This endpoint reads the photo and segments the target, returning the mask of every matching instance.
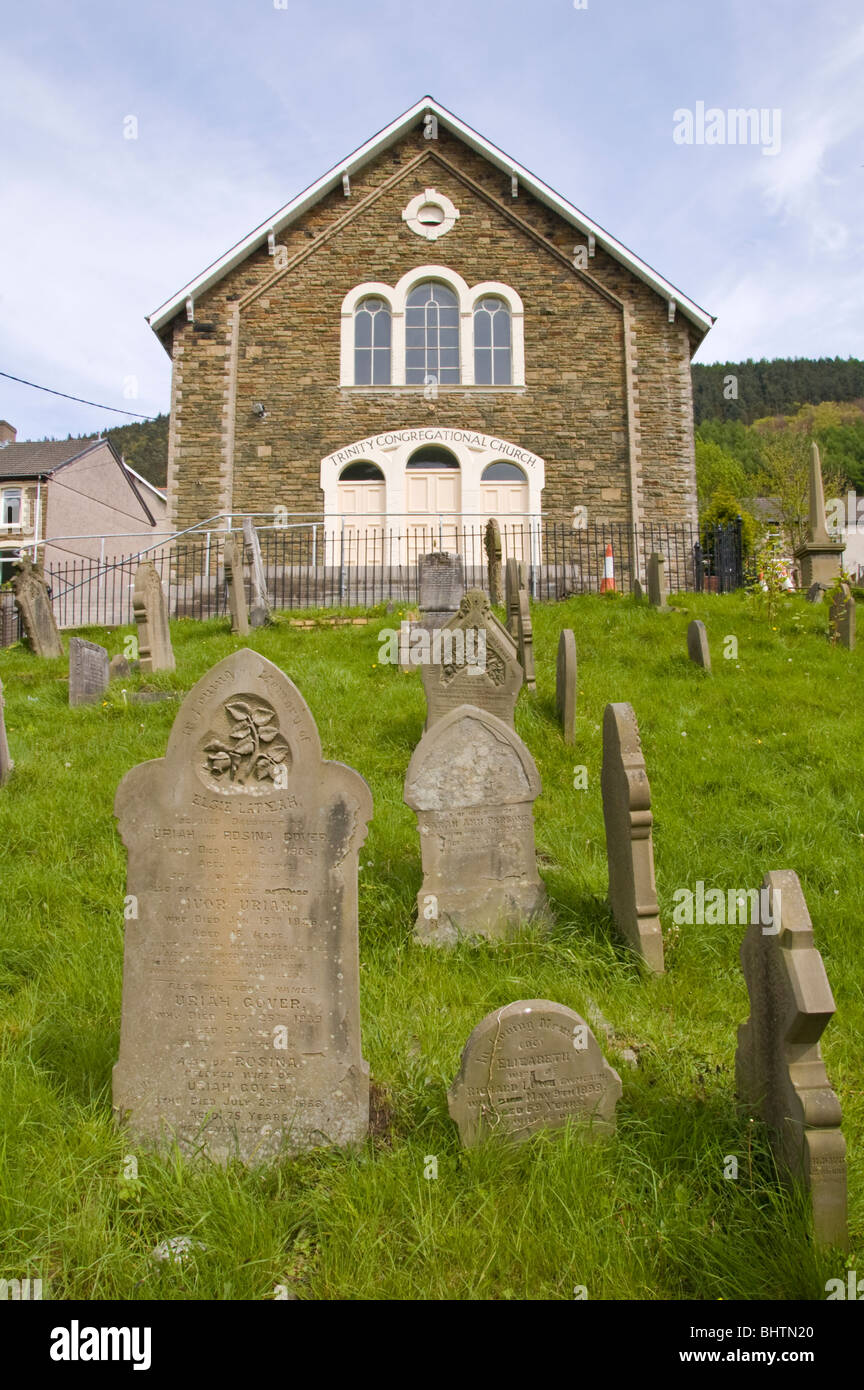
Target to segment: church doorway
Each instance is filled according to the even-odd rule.
[[[407,461],[405,477],[406,523],[409,563],[413,563],[419,555],[435,550],[454,552],[460,551],[459,516],[461,509],[461,474],[458,457],[448,449],[435,445],[426,445],[414,451]]]

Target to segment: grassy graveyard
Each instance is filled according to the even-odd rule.
[[[864,895],[864,646],[851,653],[826,641],[827,608],[786,596],[772,618],[761,601],[743,593],[725,597],[678,595],[669,615],[625,599],[582,598],[533,607],[538,689],[520,694],[515,725],[537,762],[544,786],[536,807],[538,857],[557,921],[550,934],[439,953],[411,941],[421,856],[414,814],[402,802],[403,775],[423,727],[425,704],[419,674],[379,663],[379,631],[400,621],[375,609],[368,625],[296,629],[286,615],[244,641],[280,666],[298,686],[318,723],[325,756],[356,767],[372,788],[375,810],[360,863],[360,939],[363,1048],[373,1079],[372,1133],[359,1152],[321,1151],[252,1171],[138,1156],[138,1177],[130,1177],[130,1144],[111,1122],[111,1070],[118,1051],[126,857],[111,814],[116,785],[133,764],[163,756],[177,703],[126,704],[121,687],[187,691],[208,668],[241,645],[222,620],[172,622],[177,672],[113,682],[103,704],[68,709],[65,661],[39,661],[21,646],[0,653],[14,775],[0,794],[0,1013],[3,1039],[0,1066],[0,1275],[43,1279],[45,1298],[268,1299],[282,1286],[299,1299],[572,1299],[578,1285],[593,1299],[824,1299],[826,1279],[844,1275],[844,1257],[812,1247],[807,1198],[780,1186],[764,1132],[735,1106],[735,1035],[749,1008],[738,952],[744,926],[674,924],[673,893],[682,888],[758,889],[767,869],[795,869],[801,880],[838,1009],[821,1042],[829,1077],[841,1100],[848,1151],[852,1265],[864,1266],[864,978],[860,916]],[[445,1099],[468,1034],[487,1012],[519,998],[555,999],[586,1017],[623,1084],[615,1138],[587,1145],[573,1129],[517,1146],[461,1150]],[[600,783],[603,707],[614,699],[635,707],[652,791],[655,861],[668,973],[650,979],[617,940],[605,901],[607,879]],[[555,659],[560,628],[574,628],[580,665],[576,745],[564,747],[555,713]],[[707,625],[714,675],[687,659],[686,628],[694,616]],[[202,1243],[181,1263],[154,1262],[153,1247],[180,1235]],[[120,653],[129,629],[80,633]],[[596,1023],[597,1011],[615,1028],[610,1039]]]

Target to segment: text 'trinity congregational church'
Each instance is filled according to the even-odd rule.
[[[273,216],[154,312],[148,320],[173,360],[168,488],[171,528],[177,531],[213,517],[249,513],[315,517],[357,528],[382,516],[408,533],[435,519],[546,518],[567,524],[580,510],[589,523],[693,522],[696,506],[690,361],[714,319],[552,189],[431,99],[426,97]]]

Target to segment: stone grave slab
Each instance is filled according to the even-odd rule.
[[[562,726],[563,737],[565,745],[572,745],[575,740],[575,735],[578,680],[577,657],[575,638],[573,631],[569,629],[562,629],[559,638],[556,673],[556,699],[558,716]]]
[[[72,636],[69,641],[69,706],[78,706],[98,703],[107,689],[110,677],[108,652],[101,645]]]
[[[503,599],[502,586],[502,544],[500,526],[496,519],[492,518],[487,523],[485,534],[485,547],[487,558],[487,580],[490,603],[494,605],[500,605]]]
[[[250,517],[245,517],[243,521],[243,536],[246,550],[250,560],[251,592],[249,611],[249,621],[252,628],[259,628],[271,623],[271,611],[261,550],[259,536]]]
[[[527,567],[525,562],[518,560],[514,557],[509,557],[506,563],[505,571],[507,628],[512,638],[518,642],[520,601],[519,596],[520,590],[525,590],[526,594],[528,589]]]
[[[711,660],[705,624],[700,620],[692,620],[688,626],[687,635],[688,654],[691,661],[710,672],[711,668]]]
[[[856,612],[855,599],[849,584],[844,582],[841,589],[835,590],[831,601],[829,621],[832,634],[838,644],[850,650],[854,649],[856,636]]]
[[[463,597],[457,614],[433,636],[432,651],[439,642],[441,661],[422,665],[421,672],[427,703],[426,729],[447,712],[464,704],[470,704],[490,712],[512,727],[516,701],[523,682],[523,674],[516,649],[505,628],[492,613],[489,600],[483,590],[473,588]]]
[[[133,595],[133,609],[138,632],[139,661],[141,673],[146,675],[161,670],[171,671],[175,669],[175,660],[171,643],[167,604],[158,571],[152,562],[146,560],[138,566],[135,576]]]
[[[518,592],[518,641],[517,645],[519,661],[523,669],[525,687],[532,691],[536,690],[536,680],[533,641],[533,627],[527,590],[520,588]]]
[[[646,574],[649,603],[664,611],[668,606],[668,588],[666,572],[666,558],[661,552],[653,552],[648,560]]]
[[[664,969],[663,946],[656,889],[653,854],[651,795],[635,713],[628,703],[606,705],[603,727],[603,759],[601,779],[609,875],[609,900],[618,931],[651,971],[662,973]]]
[[[419,605],[421,617],[418,626],[431,630],[444,626],[458,610],[465,591],[464,567],[462,555],[440,551],[435,551],[418,558]]]
[[[220,1162],[236,1155],[248,1165],[325,1144],[344,1145],[362,1141],[368,1128],[369,1081],[360,1038],[357,894],[358,855],[373,808],[368,786],[358,773],[341,763],[323,760],[316,724],[299,691],[275,665],[245,647],[219,662],[193,687],[176,715],[164,758],[141,764],[125,775],[116,795],[115,812],[128,854],[127,899],[137,910],[126,922],[120,1051],[113,1082],[114,1108],[135,1142],[161,1150],[175,1138],[185,1154],[201,1152]]]
[[[236,533],[229,533],[223,543],[223,565],[228,593],[228,603],[231,620],[231,631],[237,635],[246,636],[250,634],[250,628],[243,576],[243,542]]]
[[[63,645],[55,619],[42,567],[25,556],[20,561],[12,582],[15,603],[19,611],[28,643],[35,655],[48,659],[63,657]]]

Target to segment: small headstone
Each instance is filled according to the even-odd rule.
[[[475,1028],[464,1047],[460,1070],[448,1093],[448,1111],[458,1127],[463,1146],[471,1148],[489,1137],[514,1142],[525,1140],[538,1131],[561,1128],[570,1120],[580,1121],[582,1138],[593,1139],[614,1133],[616,1104],[623,1091],[619,1075],[607,1062],[589,1026],[572,1010],[551,1000],[520,1000],[488,1014]]]
[[[228,602],[232,633],[242,636],[250,635],[250,626],[244,585],[243,564],[243,542],[237,533],[229,533],[223,543],[223,565],[228,595]]]
[[[492,713],[512,727],[516,701],[523,682],[523,674],[516,648],[504,627],[493,614],[486,594],[481,589],[471,589],[462,599],[458,614],[433,636],[433,652],[436,642],[440,642],[441,664],[423,664],[421,671],[427,703],[426,729],[449,711],[467,703]]]
[[[24,556],[18,563],[18,569],[12,580],[15,603],[19,611],[27,640],[35,655],[46,658],[58,658],[63,656],[63,646],[54,616],[52,605],[41,565],[33,564],[29,557]]]
[[[13,769],[14,765],[10,755],[6,732],[2,681],[0,681],[0,787],[7,781]]]
[[[136,1142],[162,1149],[176,1137],[184,1153],[202,1152],[221,1162],[235,1155],[248,1164],[326,1144],[344,1145],[364,1140],[368,1128],[369,1082],[360,1039],[358,939],[358,855],[373,808],[369,787],[359,774],[340,763],[323,760],[316,724],[299,691],[278,668],[246,647],[223,659],[194,686],[176,716],[164,758],[133,767],[119,786],[114,809],[128,854],[126,931],[120,1049],[113,1082],[114,1106]]]
[[[267,590],[265,573],[258,534],[249,516],[243,519],[243,535],[246,548],[250,558],[251,590],[249,616],[251,627],[258,628],[265,626],[271,622],[271,609]]]
[[[98,703],[104,694],[110,679],[108,654],[105,648],[97,644],[72,636],[69,642],[69,706],[78,706]]]
[[[464,568],[462,555],[438,551],[418,557],[419,605],[421,616],[419,625],[431,631],[446,624],[458,610],[465,591]]]
[[[814,604],[822,602],[824,594],[826,590],[826,586],[818,582],[814,582],[809,587],[806,595],[807,601]]]
[[[644,598],[644,590],[639,578],[634,578],[633,583],[633,597],[637,602],[641,602]]]
[[[512,638],[518,642],[519,626],[520,590],[524,589],[527,594],[527,568],[524,562],[511,557],[507,560],[505,572],[507,623],[507,628]]]
[[[691,661],[711,672],[711,660],[706,628],[702,620],[692,620],[688,626],[687,635],[688,654]]]
[[[534,838],[533,803],[541,789],[540,778],[530,753],[513,729],[490,713],[466,704],[444,715],[425,732],[409,763],[403,799],[417,814],[424,879],[419,893],[415,939],[426,944],[451,945],[461,937],[482,936],[492,940],[512,936],[525,921],[545,909],[546,893],[537,871]]]
[[[649,558],[647,564],[647,584],[649,601],[653,606],[665,610],[667,606],[668,592],[665,565],[665,556],[659,552],[653,552]]]
[[[175,670],[175,660],[171,643],[166,600],[159,574],[152,562],[146,561],[138,565],[135,576],[133,596],[133,609],[138,631],[138,643],[141,674],[149,674],[161,670]]]
[[[750,1018],[739,1027],[736,1060],[737,1096],[768,1125],[774,1153],[779,1166],[810,1189],[816,1242],[845,1248],[847,1241],[846,1143],[840,1128],[842,1117],[839,1099],[831,1087],[821,1054],[820,1038],[836,1008],[820,951],[815,947],[812,924],[797,875],[790,871],[773,871],[763,879],[762,899],[767,895],[767,911],[759,912],[760,921],[749,927],[739,952],[750,999]]]
[[[609,901],[618,930],[626,941],[652,971],[662,973],[664,969],[663,946],[656,889],[653,854],[651,796],[636,718],[631,704],[619,703],[606,705],[603,727],[603,759],[601,780],[609,875]]]
[[[493,518],[487,522],[485,533],[485,548],[487,556],[487,578],[490,603],[496,606],[502,602],[502,543],[499,522]]]
[[[850,650],[854,649],[856,633],[856,616],[855,599],[849,584],[844,582],[840,589],[835,590],[831,601],[829,622],[832,635],[839,644]]]
[[[126,657],[121,654],[117,654],[109,660],[109,680],[119,679],[123,679],[129,676],[132,672],[132,664]]]
[[[518,594],[519,600],[518,627],[518,657],[523,670],[526,688],[532,691],[536,689],[536,682],[533,643],[533,628],[530,612],[528,593],[526,589],[520,589]]]
[[[575,740],[576,708],[577,702],[577,655],[574,632],[569,629],[563,629],[560,634],[557,654],[556,693],[558,716],[562,726],[564,745],[572,745]]]

